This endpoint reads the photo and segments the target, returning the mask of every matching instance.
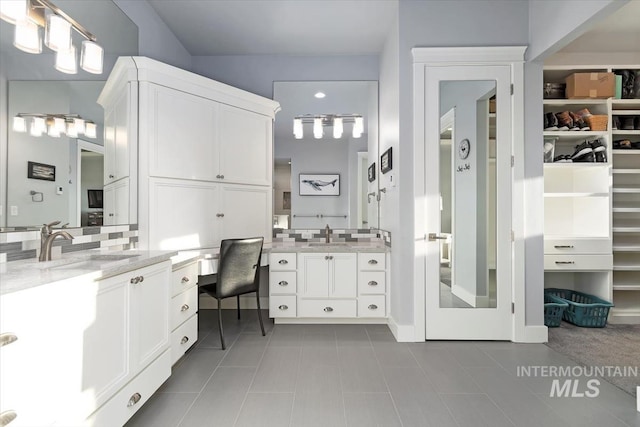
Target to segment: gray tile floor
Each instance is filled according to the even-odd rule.
[[[384,426],[458,426],[546,426],[640,426],[640,414],[636,410],[636,398],[603,381],[597,397],[550,397],[551,378],[517,376],[517,366],[575,366],[572,361],[542,344],[519,344],[500,342],[451,342],[397,343],[385,325],[275,325],[267,319],[267,337],[261,337],[255,311],[243,311],[241,321],[236,320],[234,310],[225,310],[224,328],[228,347],[225,352],[220,349],[215,310],[200,310],[200,340],[173,369],[173,375],[125,426],[129,427],[276,426]],[[580,389],[585,390],[583,377]]]

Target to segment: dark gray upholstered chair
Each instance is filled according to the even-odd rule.
[[[266,335],[261,315],[259,291],[260,271],[260,262],[263,244],[263,237],[256,238],[226,239],[221,241],[219,261],[216,274],[199,276],[199,292],[205,292],[215,298],[218,303],[218,320],[222,349],[226,349],[223,332],[221,304],[222,299],[236,296],[238,303],[238,319],[240,319],[240,295],[248,293],[255,292],[257,300],[257,312],[263,337]]]

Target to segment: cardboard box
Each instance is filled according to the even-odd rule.
[[[615,96],[615,77],[614,73],[574,73],[566,78],[566,95],[568,99],[585,99],[594,98],[605,99]]]

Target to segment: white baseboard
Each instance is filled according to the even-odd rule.
[[[402,325],[398,324],[392,316],[389,316],[388,321],[388,325],[397,342],[416,342],[415,333],[415,329],[414,325]]]
[[[512,342],[529,343],[544,343],[548,342],[548,330],[547,326],[541,325],[534,326],[524,326],[524,333],[521,339],[516,339]]]
[[[217,300],[210,296],[201,293],[199,303],[199,309],[217,309]],[[250,294],[245,296],[240,296],[240,301],[241,309],[256,309],[257,306],[255,294]],[[222,309],[237,309],[237,298],[233,297],[222,299]],[[269,302],[268,297],[260,297],[261,310],[269,310]]]

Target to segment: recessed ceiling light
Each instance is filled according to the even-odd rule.
[[[321,92],[317,92],[314,96],[319,99],[325,98],[325,93]]]

